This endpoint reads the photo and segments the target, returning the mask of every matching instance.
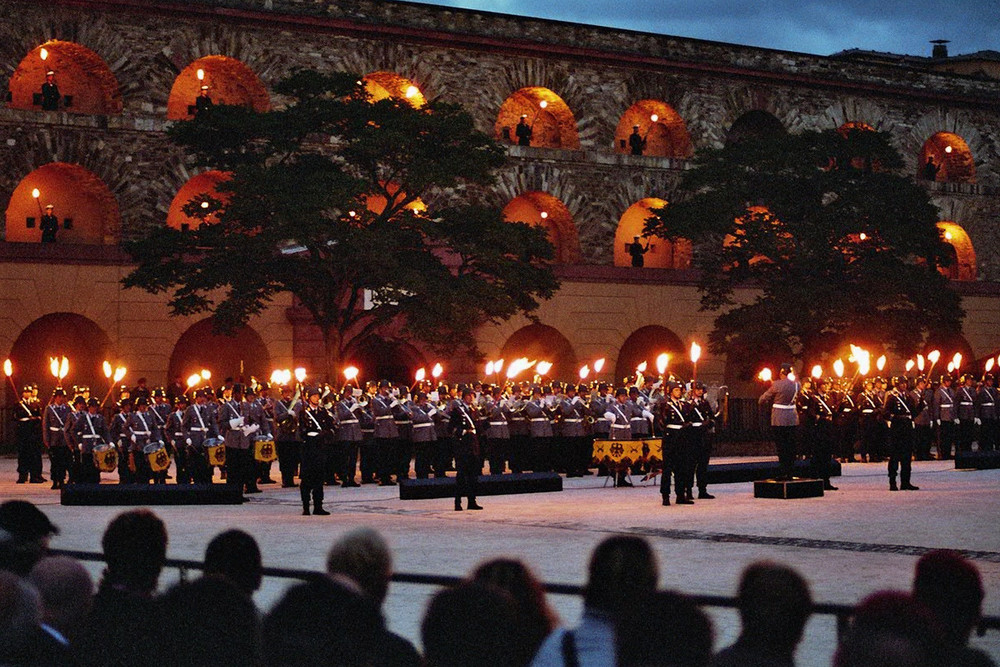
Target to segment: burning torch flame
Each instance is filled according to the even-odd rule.
[[[539,361],[536,366],[536,369],[539,375],[544,376],[548,374],[552,367],[552,363],[547,361]]]
[[[886,364],[886,356],[882,354],[876,361],[876,366],[879,371],[883,370]]]
[[[925,365],[925,357],[921,354],[917,354],[917,367],[920,372],[923,372]]]
[[[109,361],[105,360],[103,363],[103,372],[106,378],[111,379],[113,372],[113,370]]]
[[[4,372],[9,379],[12,375],[13,371],[12,363],[10,359],[6,359],[4,363]]]
[[[405,92],[405,96],[407,99],[411,99],[419,95],[419,90],[415,85],[410,85]]]
[[[432,377],[436,379],[440,377],[443,372],[443,368],[440,363],[436,363],[432,370]]]
[[[994,365],[994,360],[991,356],[986,362],[985,367],[985,372],[989,372],[993,369]]]
[[[954,363],[953,362],[949,362],[947,366],[947,370],[949,374],[953,372],[955,369]]]
[[[306,369],[302,367],[294,369],[294,376],[297,382],[300,383],[304,382],[307,376]],[[355,375],[356,378],[356,372]]]
[[[211,372],[207,369],[202,369],[200,373],[202,379],[206,381],[210,380],[212,376]]]
[[[426,369],[422,367],[416,371],[415,376],[415,382],[422,382],[426,376]]]
[[[590,369],[588,365],[585,365],[579,369],[579,376],[581,380],[585,380],[589,375]]]
[[[933,350],[927,355],[927,359],[931,361],[932,364],[936,364],[940,357],[940,350]]]
[[[770,382],[772,379],[772,372],[770,368],[764,367],[758,374],[758,379],[764,382]]]
[[[645,373],[646,370],[648,365],[646,361],[644,361],[638,365],[636,369],[637,373]]]
[[[661,353],[656,359],[656,363],[657,371],[660,376],[664,375],[667,369],[669,361],[669,354],[665,353]]]
[[[690,356],[692,363],[697,363],[701,355],[701,346],[696,343],[697,342],[692,342],[691,347]]]
[[[114,382],[117,383],[121,381],[124,377],[126,375],[127,371],[126,367],[122,366],[116,368],[113,378]]]
[[[961,353],[956,353],[953,358],[953,362],[955,369],[957,369],[961,367],[962,357]]]
[[[605,358],[600,358],[594,362],[594,369],[595,373],[599,373],[602,371],[605,364]]]
[[[188,377],[187,381],[187,385],[189,389],[193,388],[200,383],[201,379],[200,375],[196,373]]]
[[[495,365],[493,361],[488,361],[485,368],[485,374],[487,377],[493,375],[495,372]]]
[[[915,364],[915,362],[911,359],[906,362],[905,368],[907,373],[909,373],[913,368]]]
[[[359,371],[358,367],[350,366],[345,368],[343,372],[345,377],[348,381],[353,381],[357,378]],[[298,376],[297,372],[296,374],[297,378]]]
[[[45,48],[44,47],[40,49],[40,57],[42,61],[46,61],[49,55],[49,51]]]
[[[819,379],[822,375],[822,366],[817,364],[812,367],[811,372],[811,376],[815,379]]]
[[[838,378],[842,378],[845,370],[845,365],[843,360],[838,358],[833,364],[834,371]]]
[[[504,359],[501,358],[494,362],[494,371],[497,375],[502,371],[504,364]]]

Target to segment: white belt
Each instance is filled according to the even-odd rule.
[[[133,431],[132,433],[135,435],[150,435],[151,431]]]
[[[992,403],[982,403],[981,406],[994,406],[994,403],[990,402]]]
[[[632,421],[643,421],[646,419],[643,417],[633,417],[629,420]]]
[[[940,407],[943,408],[948,408],[953,407],[953,404],[941,404]]]
[[[564,419],[563,421],[566,423],[578,423],[583,421],[583,420],[579,418],[574,418],[576,419]]]
[[[175,432],[174,436],[175,435],[177,437],[184,436],[184,433],[182,432]]]
[[[102,437],[100,435],[92,434],[89,435],[85,435],[81,436],[85,439],[89,439],[100,438]]]
[[[340,423],[343,424],[350,424],[359,423],[359,419],[350,419],[348,420],[341,420]]]
[[[683,428],[683,425],[677,424],[668,424],[667,423],[666,428],[670,429],[674,429],[678,430]]]
[[[208,428],[194,427],[188,430],[192,431],[201,432],[206,432],[209,430]]]
[[[58,432],[63,430],[62,428],[56,427],[49,427],[49,430],[54,432]]]
[[[703,422],[693,422],[689,425],[696,427],[698,427],[703,426]]]
[[[305,434],[309,437],[315,437],[320,435],[320,433],[316,431],[310,431]]]
[[[419,428],[430,427],[434,425],[433,423],[416,423],[418,424],[413,424],[413,428]]]
[[[850,412],[853,410],[850,408],[846,408],[842,410],[844,411],[842,412]]]
[[[795,409],[796,406],[792,405],[778,404],[776,403],[772,405],[774,408],[787,409]]]
[[[531,421],[534,422],[549,421],[549,419],[544,417],[539,417],[541,418],[532,418]]]
[[[380,416],[376,417],[376,420],[393,419],[394,419],[394,415],[382,415],[384,416]]]
[[[971,402],[960,402],[959,405],[962,406],[966,406],[973,405],[973,403]]]
[[[507,424],[509,422],[503,421],[492,421],[488,423],[492,426],[502,426]]]
[[[861,411],[864,414],[870,414],[874,413],[874,409],[865,409]]]
[[[31,420],[35,418],[30,417],[27,417],[23,418],[19,418],[18,421],[26,422],[27,421],[33,421]]]

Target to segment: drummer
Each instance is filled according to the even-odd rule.
[[[79,478],[80,483],[100,483],[100,470],[95,466],[94,453],[95,447],[103,445],[108,447],[109,433],[104,418],[100,413],[100,400],[92,396],[87,402],[87,408],[75,422],[75,440],[80,443],[81,461],[80,465]]]
[[[166,471],[154,473],[150,467],[144,451],[147,446],[161,440],[161,433],[156,424],[156,420],[149,410],[149,401],[145,396],[141,396],[135,400],[135,411],[130,416],[128,422],[130,444],[128,458],[125,464],[130,470],[134,469],[135,481],[139,483],[148,483],[151,478],[156,483],[166,483]]]
[[[184,413],[188,406],[187,398],[182,394],[175,397],[173,409],[164,419],[164,439],[167,443],[176,463],[176,484],[190,484],[193,480],[188,466],[187,443],[187,435],[183,425]]]
[[[185,439],[187,450],[187,467],[189,473],[195,484],[206,484],[211,483],[213,475],[213,468],[209,464],[205,449],[205,440],[218,438],[217,426],[208,403],[208,392],[203,389],[196,391],[194,404],[189,406],[184,413],[183,427],[186,434]]]

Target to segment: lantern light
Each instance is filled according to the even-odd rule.
[[[205,78],[205,73],[204,69],[199,68],[196,72],[197,79],[202,82]]]
[[[953,152],[953,147],[950,145],[949,145],[945,147],[944,151],[949,154]]]
[[[656,114],[652,114],[650,117],[651,122],[655,123],[659,120],[659,116]]]
[[[415,382],[422,382],[426,376],[426,372],[425,368],[421,367],[416,371],[415,376]]]
[[[44,47],[43,46],[40,50],[40,57],[42,61],[46,61],[48,59],[49,55],[49,51]]]
[[[440,363],[436,363],[432,370],[432,377],[436,379],[440,377],[443,372],[443,368]]]
[[[115,383],[119,382],[126,376],[127,370],[125,366],[121,366],[116,368],[114,374],[113,379]]]
[[[881,372],[885,367],[887,359],[885,355],[881,355],[876,361],[876,365],[877,369]]]
[[[843,360],[838,358],[833,364],[834,371],[838,378],[842,378],[844,373],[845,367]]]
[[[541,211],[540,214],[540,218],[544,220],[548,218],[549,215],[547,211]]]
[[[585,365],[579,369],[579,379],[584,380],[590,375],[590,369],[588,365]]]
[[[758,379],[764,382],[770,382],[772,379],[772,372],[770,368],[764,367],[758,374]]]
[[[103,373],[106,378],[110,379],[112,376],[113,370],[109,361],[105,360],[102,365]]]
[[[817,364],[812,367],[811,372],[811,376],[815,379],[819,379],[822,375],[822,369],[821,365]]]
[[[200,206],[201,206],[202,209],[208,209],[210,205],[208,201],[203,201]]]
[[[605,358],[600,358],[594,362],[594,371],[597,373],[601,372],[605,364]]]
[[[345,377],[348,381],[354,381],[358,377],[359,369],[354,366],[350,366],[345,368],[343,372]],[[298,370],[297,368],[296,374]]]
[[[32,197],[36,200],[40,198],[40,191],[37,187],[32,190]]]
[[[656,363],[657,371],[660,376],[664,375],[667,369],[669,362],[669,354],[664,352],[657,356]]]
[[[863,232],[861,232],[859,236],[860,240],[863,241],[867,240],[867,234]]]
[[[542,110],[543,109],[547,108],[548,104],[549,103],[545,100],[541,100],[543,101],[540,101],[539,106]]]
[[[5,375],[9,378],[12,376],[13,370],[11,359],[7,358],[4,363],[4,371]]]

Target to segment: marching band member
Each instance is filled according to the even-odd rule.
[[[212,482],[213,472],[213,467],[209,464],[204,444],[207,439],[218,437],[218,429],[216,420],[208,403],[208,390],[200,389],[195,394],[195,402],[185,410],[182,422],[182,426],[186,434],[185,441],[185,447],[187,451],[187,465],[189,473],[195,484],[208,484]]]
[[[958,428],[956,454],[958,451],[969,452],[972,448],[972,444],[976,439],[976,428],[980,423],[976,407],[976,395],[975,378],[971,373],[967,373],[960,378],[961,386],[955,391],[955,396],[958,406],[956,423]]]
[[[275,418],[275,401],[269,396],[270,384],[265,382],[260,384],[257,388],[257,397],[256,402],[261,412],[261,429],[260,434],[269,435],[273,441],[276,435]],[[258,484],[274,484],[275,480],[271,476],[271,469],[273,461],[259,461],[257,466]],[[275,442],[275,456],[277,447]]]
[[[811,392],[807,411],[808,423],[811,427],[810,432],[811,465],[814,475],[819,479],[823,479],[823,490],[838,490],[830,481],[830,462],[833,450],[834,436],[834,410],[832,406],[833,401],[829,392],[830,380],[822,377],[815,380],[815,391]]]
[[[565,389],[565,394],[558,404],[557,409],[561,417],[562,436],[564,440],[565,448],[564,462],[567,477],[582,477],[589,462],[592,449],[586,435],[584,420],[587,408],[577,391],[577,387],[572,384],[568,384]]]
[[[628,390],[623,387],[618,387],[615,392],[615,400],[606,404],[607,410],[604,415],[610,426],[609,436],[611,440],[631,440],[630,411],[627,405]],[[629,487],[633,485],[628,481],[625,468],[619,465],[615,478],[615,486]]]
[[[875,390],[873,380],[866,378],[863,382],[863,391],[858,395],[857,402],[859,406],[861,435],[860,440],[860,457],[862,462],[873,461],[877,460],[879,431],[882,418],[881,412],[882,404]]]
[[[915,432],[914,437],[915,459],[920,460],[931,460],[930,452],[934,436],[931,414],[931,404],[933,400],[934,391],[928,385],[927,379],[920,375],[915,381],[915,387],[911,392],[918,401],[918,405],[922,401],[923,407],[914,417]]]
[[[431,457],[437,438],[435,419],[438,415],[438,409],[429,403],[427,393],[419,390],[416,395],[416,402],[409,408],[411,435],[415,458],[415,471],[417,479],[428,479],[431,469]]]
[[[296,485],[294,480],[299,468],[300,446],[298,430],[298,413],[301,407],[298,390],[293,393],[292,387],[282,386],[280,392],[282,397],[274,403],[273,412],[275,419],[275,425],[276,447],[280,474],[283,488],[290,488]]]
[[[487,419],[486,441],[487,445],[487,456],[491,475],[504,474],[507,462],[510,456],[511,432],[508,415],[508,411],[505,407],[506,402],[503,396],[503,390],[501,386],[496,386],[491,389],[483,411]]]
[[[120,484],[133,483],[135,475],[133,471],[134,463],[130,467],[128,462],[129,458],[128,454],[130,445],[128,429],[128,424],[131,414],[133,403],[131,398],[125,397],[119,400],[118,411],[111,420],[109,428],[109,434],[113,445],[118,449],[119,461],[118,470]]]
[[[66,403],[65,391],[58,387],[53,393],[52,400],[43,412],[42,425],[43,443],[49,454],[50,462],[50,477],[52,481],[52,489],[59,489],[63,488],[72,459],[65,431],[66,423],[70,413],[70,408]]]
[[[76,421],[74,431],[76,441],[80,443],[81,459],[79,478],[80,483],[100,483],[100,473],[94,462],[93,453],[96,446],[103,444],[110,438],[104,418],[100,413],[100,400],[92,396],[87,402],[87,408]]]
[[[549,462],[553,439],[554,435],[551,422],[550,411],[544,402],[542,388],[536,385],[532,389],[531,400],[524,405],[524,413],[529,421],[529,437],[530,455],[528,459],[531,469],[536,472],[552,470]]]
[[[321,390],[316,386],[307,390],[307,402],[299,416],[299,428],[302,435],[302,452],[300,482],[300,493],[304,516],[310,515],[310,499],[312,503],[312,515],[325,516],[330,512],[323,509],[324,490],[323,485],[326,466],[326,436],[334,428],[329,412],[320,405]]]
[[[41,427],[42,415],[37,402],[32,399],[33,389],[30,385],[25,385],[22,390],[21,399],[14,409],[14,415],[18,454],[17,470],[18,474],[17,483],[22,484],[27,482],[36,483],[42,483],[46,481],[42,473],[42,438]]]
[[[340,399],[335,406],[335,416],[337,424],[337,437],[341,447],[342,462],[341,467],[341,485],[345,488],[353,488],[361,486],[354,480],[358,464],[359,448],[363,438],[362,434],[360,413],[364,412],[361,404],[354,399],[353,392],[350,386],[345,386],[341,392]]]
[[[154,417],[149,411],[149,399],[141,395],[135,402],[136,410],[129,415],[127,426],[129,439],[127,465],[134,476],[134,481],[140,483],[148,483],[151,479],[157,483],[165,483],[164,473],[154,473],[144,455],[145,446],[161,439],[159,428]]]
[[[68,483],[73,484],[78,479],[80,464],[80,443],[77,439],[75,429],[77,420],[86,412],[86,399],[83,394],[78,392],[78,388],[74,386],[74,396],[71,409],[67,417],[64,430],[70,454],[68,466]]]
[[[998,437],[1000,433],[998,429],[997,390],[994,385],[995,380],[994,375],[989,373],[984,376],[983,382],[977,393],[977,403],[978,413],[981,420],[981,428],[979,442],[979,451],[995,451],[998,447]]]
[[[694,463],[694,471],[697,477],[698,499],[715,499],[707,490],[708,477],[707,477],[712,445],[711,438],[714,432],[716,415],[715,411],[705,395],[705,384],[700,381],[693,381],[689,400],[691,421],[688,426]],[[688,488],[688,495],[692,496],[692,487]]]
[[[931,417],[939,428],[938,459],[945,460],[950,459],[956,438],[956,426],[955,421],[957,414],[955,403],[955,395],[952,389],[952,378],[949,373],[941,376],[940,383],[935,392],[931,410]]]
[[[163,429],[164,439],[171,448],[174,454],[176,466],[176,484],[189,484],[193,481],[188,462],[187,432],[184,426],[184,413],[188,406],[187,398],[182,394],[174,399],[174,410],[167,415]]]
[[[372,397],[370,404],[372,415],[375,421],[376,470],[380,486],[387,486],[397,484],[392,478],[395,460],[398,455],[399,443],[399,432],[395,420],[395,409],[399,403],[391,394],[391,384],[385,380],[378,382],[378,393]]]

